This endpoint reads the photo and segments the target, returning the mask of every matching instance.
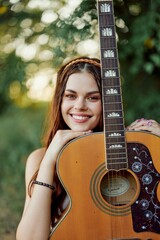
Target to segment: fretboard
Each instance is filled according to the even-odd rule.
[[[121,90],[120,71],[119,66],[117,46],[114,15],[113,2],[110,0],[106,1],[100,0],[98,2],[99,24],[100,45],[101,55],[101,61],[102,83],[103,103],[104,125],[105,140],[106,154],[106,163],[107,169],[111,170],[111,169],[115,170],[126,169],[128,166],[127,154],[126,149],[125,130],[124,126],[123,107]]]

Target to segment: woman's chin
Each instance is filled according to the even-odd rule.
[[[72,130],[74,131],[81,132],[85,132],[91,130],[89,128],[79,127],[73,127]]]

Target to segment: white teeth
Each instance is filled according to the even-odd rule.
[[[89,118],[86,116],[84,116],[72,115],[73,118],[79,120],[83,120]]]

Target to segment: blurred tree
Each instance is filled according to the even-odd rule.
[[[40,91],[40,85],[46,88],[48,96],[49,94],[47,86],[53,87],[54,83],[54,76],[58,67],[67,60],[75,56],[86,55],[99,57],[98,38],[98,24],[96,0],[11,0],[0,0],[0,112],[1,116],[0,121],[0,134],[3,139],[0,145],[1,158],[0,185],[1,194],[0,203],[0,234],[2,239],[14,239],[13,234],[18,223],[23,205],[24,187],[24,165],[28,154],[35,148],[39,147],[40,143],[39,139],[42,126],[43,116],[46,109],[46,105],[33,104],[34,98]],[[126,123],[128,124],[136,118],[144,117],[149,118],[154,118],[159,121],[160,97],[159,99],[160,83],[160,0],[114,0],[115,19],[118,43],[119,57],[121,68],[121,74]],[[21,107],[30,105],[28,109]],[[31,94],[31,88],[35,91]],[[11,238],[8,237],[11,232]]]
[[[0,26],[1,46],[0,63],[1,87],[0,89],[1,111],[10,103],[18,99],[22,101],[22,95],[28,91],[25,83],[29,77],[39,70],[48,66],[55,69],[67,59],[76,56],[83,55],[83,52],[79,50],[80,43],[89,39],[98,42],[98,33],[96,0],[83,0],[76,1],[80,4],[73,6],[73,1],[62,1],[54,0],[40,1],[26,0],[24,1],[14,0],[2,1],[0,8]],[[158,113],[153,107],[155,103],[159,109],[160,107],[159,95],[158,93],[160,86],[159,76],[160,68],[160,30],[159,26],[160,22],[160,3],[158,0],[145,2],[145,0],[114,0],[115,15],[118,38],[119,57],[121,65],[121,73],[123,81],[123,85],[125,104],[128,122],[139,115],[152,116],[160,120]],[[87,52],[87,55],[94,55],[99,56],[99,52],[96,50],[92,52]],[[10,97],[10,92],[19,91],[19,94],[15,94],[14,98]]]
[[[155,1],[148,1],[147,5],[145,1],[125,1],[124,3],[125,9],[122,5],[117,9],[120,9],[121,14],[125,23],[123,28],[118,31],[120,40],[119,43],[119,55],[120,59],[122,76],[124,80],[123,89],[126,107],[127,117],[128,122],[133,121],[133,119],[143,117],[150,118],[154,118],[160,121],[160,117],[158,109],[160,109],[160,99],[159,95],[160,85],[160,81],[159,77],[160,71],[160,30],[158,26],[160,25],[160,2],[157,0]],[[118,14],[118,19],[120,16]]]

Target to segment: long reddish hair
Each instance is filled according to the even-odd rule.
[[[85,71],[91,74],[95,80],[97,84],[99,91],[102,97],[101,77],[101,73],[100,62],[97,58],[80,57],[73,60],[69,62],[61,67],[57,74],[57,77],[56,86],[52,102],[51,103],[51,108],[49,112],[49,119],[47,119],[48,123],[47,130],[47,132],[45,136],[45,148],[47,149],[51,142],[58,129],[68,129],[68,127],[64,121],[61,112],[61,105],[62,99],[66,86],[68,79],[71,74],[83,72]],[[54,225],[55,220],[59,218],[60,216],[59,212],[63,212],[61,206],[66,195],[66,194],[60,183],[58,178],[56,172],[55,173],[54,180],[58,189],[61,189],[60,194],[56,193],[59,191],[55,191],[53,194],[53,198],[54,202],[51,207],[52,225]],[[38,173],[38,169],[37,171],[33,176],[30,182],[29,187],[29,195],[31,195],[32,182],[36,179]],[[100,121],[98,125],[94,130],[95,131],[102,131],[103,129],[103,124],[102,115]]]

